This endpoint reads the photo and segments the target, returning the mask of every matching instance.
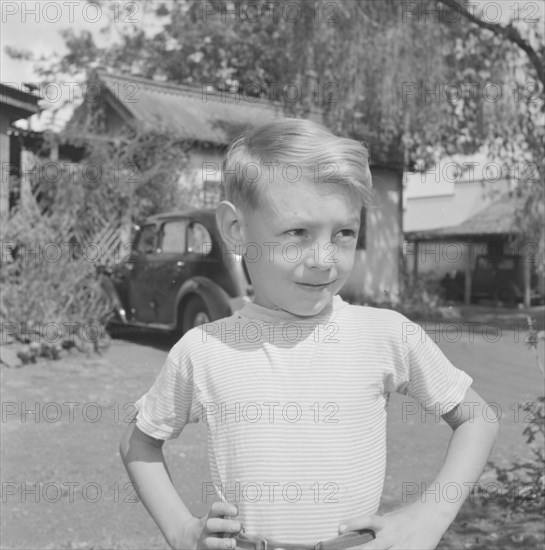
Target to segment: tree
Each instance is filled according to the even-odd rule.
[[[352,1],[330,3],[323,1],[297,0],[286,5],[271,1],[183,0],[159,2],[146,0],[138,6],[161,25],[157,31],[147,33],[144,23],[120,30],[120,40],[112,46],[98,47],[90,33],[77,35],[71,29],[63,33],[69,53],[49,65],[42,63],[44,78],[59,73],[79,74],[85,68],[101,65],[120,71],[135,71],[146,77],[161,77],[177,83],[206,85],[264,99],[283,101],[287,112],[300,117],[314,107],[321,107],[332,130],[369,142],[374,160],[389,162],[396,158],[423,167],[447,154],[471,153],[485,147],[491,158],[499,162],[519,180],[518,193],[525,199],[519,216],[523,235],[543,245],[544,182],[543,119],[543,32],[538,23],[500,25],[484,21],[469,10],[466,0],[430,0],[366,2]],[[499,88],[501,97],[492,96]]]
[[[467,36],[472,39],[464,51],[464,56],[488,60],[488,74],[479,73],[482,82],[484,76],[492,77],[504,92],[511,91],[503,100],[495,102],[486,120],[486,133],[481,140],[487,145],[492,159],[500,160],[516,169],[516,176],[519,181],[517,195],[523,199],[517,216],[522,236],[536,244],[541,255],[540,272],[544,270],[545,220],[545,46],[543,21],[533,18],[528,14],[521,18],[519,13],[514,12],[512,19],[507,25],[486,21],[468,9],[467,3],[460,0],[436,0],[441,4],[470,23]],[[489,69],[492,64],[501,69],[494,73]]]

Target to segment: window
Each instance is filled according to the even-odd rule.
[[[182,220],[165,223],[162,228],[162,235],[161,252],[166,253],[171,253],[184,254],[186,247],[186,236],[185,234],[186,222]]]
[[[360,227],[357,238],[356,249],[366,249],[366,209],[365,207],[361,209],[361,220]]]
[[[137,248],[138,252],[145,254],[150,254],[155,252],[155,238],[156,234],[155,229],[155,225],[146,225],[141,230]]]
[[[197,222],[194,222],[190,224],[188,231],[188,252],[192,252],[200,254],[203,256],[210,254],[212,247],[212,239],[209,232],[205,226]]]

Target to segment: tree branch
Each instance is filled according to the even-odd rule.
[[[528,41],[523,38],[515,27],[511,24],[505,26],[495,23],[491,23],[483,20],[477,17],[469,11],[461,4],[455,0],[438,0],[436,1],[455,11],[471,22],[482,28],[489,30],[498,36],[502,36],[517,45],[527,54],[530,61],[537,73],[537,76],[545,89],[545,66],[544,61]]]

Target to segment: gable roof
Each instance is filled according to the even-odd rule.
[[[410,241],[449,240],[470,239],[475,237],[496,236],[507,236],[520,232],[516,222],[517,214],[522,205],[522,200],[512,196],[507,192],[496,201],[470,217],[458,225],[422,231],[405,232],[405,238]]]
[[[172,131],[186,139],[224,146],[230,142],[233,135],[239,132],[242,127],[269,119],[285,116],[283,104],[269,101],[266,97],[254,98],[234,93],[209,90],[205,87],[195,87],[152,80],[136,76],[115,74],[99,69],[94,72],[94,80],[105,92],[105,98],[129,125],[136,121],[146,126],[160,127]],[[318,121],[322,120],[321,112],[314,109],[309,118]]]

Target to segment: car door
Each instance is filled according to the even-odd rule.
[[[160,273],[156,273],[156,290],[155,299],[158,314],[157,321],[162,324],[172,325],[176,317],[177,298],[180,287],[189,279],[200,276],[212,279],[213,274],[217,269],[217,261],[211,260],[212,238],[208,228],[202,223],[190,218],[183,218],[164,222],[159,233],[160,237],[160,253],[162,257],[162,268]]]
[[[156,224],[146,224],[141,229],[138,241],[135,249],[129,261],[126,266],[126,275],[128,292],[128,296],[130,307],[130,320],[145,323],[151,323],[155,321],[156,317],[154,297],[154,280],[153,273],[155,269],[158,258],[157,243],[157,228]]]
[[[154,272],[154,299],[156,307],[156,322],[162,324],[173,324],[175,317],[176,299],[178,291],[189,275],[187,259],[187,231],[188,219],[183,218],[164,221],[159,230],[159,236],[158,253],[160,257],[160,268]]]

